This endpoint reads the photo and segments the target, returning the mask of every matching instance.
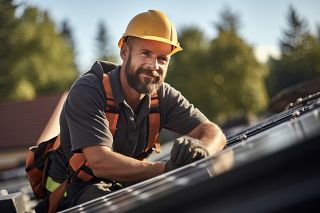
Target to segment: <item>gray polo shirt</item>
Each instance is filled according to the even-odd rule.
[[[135,113],[124,99],[124,95],[120,83],[120,65],[108,73],[115,101],[120,105],[120,112],[116,132],[114,138],[108,128],[108,121],[104,113],[106,105],[106,96],[102,82],[103,72],[107,72],[110,70],[103,70],[106,66],[105,62],[97,61],[93,66],[89,72],[85,74],[74,83],[70,91],[62,110],[60,118],[61,138],[61,142],[65,156],[68,158],[72,152],[76,152],[81,151],[81,148],[97,145],[102,145],[110,147],[116,152],[132,157],[136,157],[144,151],[148,141],[147,137],[148,133],[148,117],[150,100],[150,96],[146,95],[142,100],[137,111]],[[196,127],[207,118],[176,90],[165,82],[161,87],[158,92],[160,104],[160,112],[161,116],[160,127],[168,129],[182,135],[186,134]]]

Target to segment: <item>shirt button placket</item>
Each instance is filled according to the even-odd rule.
[[[137,142],[137,130],[134,118],[135,117],[131,116],[129,118],[130,121],[129,122],[128,129],[129,133],[128,131],[128,135],[130,142],[130,147],[131,153],[135,153],[134,152],[136,148]]]

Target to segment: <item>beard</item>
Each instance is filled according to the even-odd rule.
[[[143,94],[151,95],[157,91],[161,86],[163,82],[163,78],[159,71],[150,68],[146,68],[142,66],[139,67],[135,70],[132,69],[131,62],[131,57],[129,56],[128,60],[125,66],[125,73],[127,80],[128,84],[138,92],[138,93]],[[154,77],[146,78],[140,78],[140,74],[145,74]]]

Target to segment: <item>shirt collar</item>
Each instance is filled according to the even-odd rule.
[[[120,79],[120,70],[121,66],[120,65],[116,67],[116,68],[109,72],[108,73],[113,94],[114,98],[116,103],[120,104],[124,104],[125,100],[124,97],[124,93],[121,86]],[[149,111],[150,106],[151,102],[151,97],[150,95],[146,95],[141,101],[139,112],[140,112],[143,114],[147,114]]]
[[[115,100],[118,104],[123,103],[124,103],[124,95],[120,82],[120,67],[122,66],[117,66],[117,67],[108,73],[110,81],[113,94]]]

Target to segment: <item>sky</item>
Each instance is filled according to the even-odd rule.
[[[217,34],[213,24],[220,20],[220,15],[223,10],[228,7],[239,15],[241,24],[240,31],[240,36],[248,43],[253,46],[257,57],[260,62],[265,62],[269,54],[275,57],[279,56],[279,41],[288,25],[286,19],[290,4],[294,7],[300,16],[304,18],[307,22],[310,30],[315,34],[317,23],[320,27],[320,0],[219,0],[89,0],[17,0],[14,2],[35,6],[48,12],[50,16],[59,27],[63,20],[67,20],[71,26],[76,46],[76,57],[77,63],[81,72],[85,72],[89,69],[96,59],[96,48],[95,39],[98,29],[98,22],[103,21],[106,25],[110,38],[111,48],[117,53],[118,50],[117,45],[118,40],[124,32],[129,21],[137,14],[152,9],[157,9],[165,12],[175,25],[178,30],[187,26],[197,26],[204,32],[207,38],[214,38]]]

